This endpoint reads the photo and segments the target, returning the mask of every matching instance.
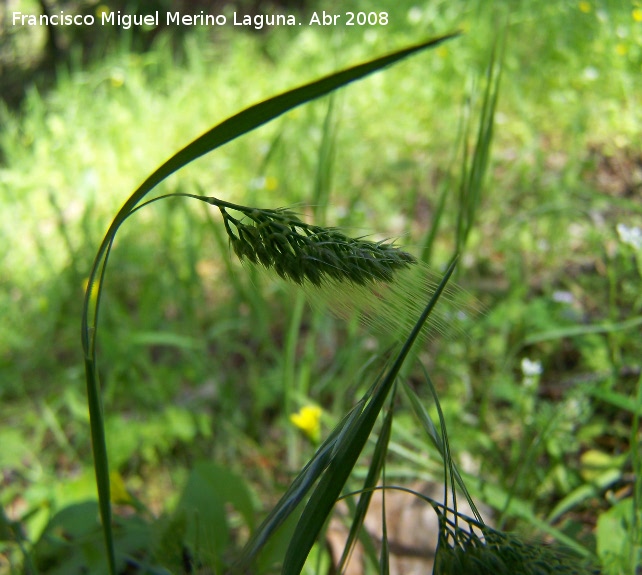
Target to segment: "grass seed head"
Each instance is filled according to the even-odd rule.
[[[374,242],[360,238],[351,238],[334,229],[308,225],[298,219],[293,213],[283,210],[248,210],[245,220],[239,220],[231,216],[225,208],[220,208],[232,247],[239,258],[275,271],[282,278],[302,285],[307,283],[317,287],[327,283],[344,282],[361,286],[380,281],[391,282],[397,272],[417,263],[414,257],[389,243]]]
[[[497,531],[486,526],[482,527],[482,535],[478,536],[473,530],[467,531],[458,526],[447,526],[440,515],[440,538],[435,560],[435,567],[433,572],[437,575],[452,575],[464,573],[475,573],[481,575],[587,575],[596,573],[592,566],[557,547],[536,542],[525,541],[512,534]]]
[[[241,261],[251,262],[303,287],[309,300],[316,305],[326,305],[337,315],[346,319],[356,315],[362,323],[395,339],[405,338],[435,291],[441,278],[412,255],[389,242],[373,242],[362,237],[352,238],[335,229],[305,224],[289,210],[263,210],[234,207],[245,216],[241,220],[234,217],[223,207],[219,206],[232,248]],[[476,306],[464,291],[451,285],[442,294],[440,304],[433,313],[428,330],[424,330],[423,337],[432,332],[447,333],[461,333],[461,319],[478,314]]]

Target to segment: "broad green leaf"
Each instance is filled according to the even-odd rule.
[[[205,562],[210,561],[216,564],[218,568],[222,568],[222,555],[229,541],[229,527],[225,504],[230,503],[242,516],[247,526],[252,528],[255,510],[250,492],[242,478],[228,469],[211,462],[200,462],[195,465],[189,477],[175,512],[186,515],[187,523],[186,541],[195,555]]]
[[[632,537],[632,528],[636,511],[632,498],[627,498],[619,502],[608,511],[600,515],[598,519],[596,532],[597,544],[597,551],[603,566],[605,575],[614,575],[622,573],[633,573],[636,565],[642,564],[642,547],[636,544]]]

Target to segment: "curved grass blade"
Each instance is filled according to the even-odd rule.
[[[343,434],[361,410],[366,399],[364,398],[342,419],[329,436],[317,450],[312,458],[299,473],[287,490],[246,544],[232,570],[233,573],[241,573],[248,572],[252,563],[276,531],[294,511],[329,465],[337,444]]]
[[[282,575],[299,575],[307,557],[342,490],[372,430],[385,401],[412,347],[422,330],[424,324],[430,315],[454,270],[457,258],[453,258],[442,280],[384,378],[377,383],[372,396],[361,412],[350,424],[337,442],[334,455],[303,511],[285,557],[282,571]]]
[[[454,512],[457,512],[455,481],[463,493],[476,519],[483,524],[483,520],[471,497],[459,472],[452,458],[446,430],[445,420],[437,394],[431,379],[424,369],[426,379],[437,408],[440,422],[440,432],[436,427],[427,411],[413,389],[404,381],[403,386],[410,400],[412,408],[423,427],[439,452],[444,462],[445,478],[445,498],[444,505],[448,505],[448,482],[450,478]]]
[[[458,36],[460,32],[455,32],[429,40],[335,73],[313,82],[286,92],[254,105],[227,119],[196,139],[170,158],[149,176],[129,198],[122,207],[111,224],[95,258],[86,293],[91,294],[108,256],[109,246],[117,230],[137,204],[157,185],[169,176],[194,160],[253,130],[298,106],[319,98],[395,63],[411,55],[436,46],[445,41]],[[86,356],[93,349],[95,333],[90,331],[97,323],[98,305],[90,306],[90,295],[86,295],[83,313],[83,331],[82,336],[83,346]]]
[[[416,494],[431,504],[440,517],[440,522],[449,526],[446,531],[453,539],[456,548],[469,537],[458,525],[458,521],[463,520],[468,526],[477,528],[486,536],[493,534],[503,543],[517,540],[513,537],[495,530],[486,525],[474,503],[460,473],[451,456],[446,431],[445,421],[434,386],[428,375],[424,370],[428,383],[439,413],[441,434],[437,429],[414,390],[404,381],[403,386],[410,400],[414,412],[441,455],[446,469],[449,469],[450,480],[455,482],[466,499],[473,513],[474,519],[460,513],[457,509],[456,500],[453,496],[453,508],[448,505],[447,490],[444,503],[438,504],[433,500],[420,494]],[[591,563],[596,559],[587,549],[560,531],[552,527],[546,522],[535,517],[528,507],[522,507],[520,513],[514,513],[514,516],[520,516],[527,520],[544,532],[550,535],[567,548]],[[449,551],[445,551],[448,561],[462,559],[458,550],[454,555]],[[442,549],[453,548],[449,546],[448,541],[440,539],[439,545]],[[528,546],[529,552],[534,552],[535,544]],[[589,573],[578,567],[577,573]],[[555,550],[551,548],[551,557],[555,557]],[[455,489],[451,484],[451,491],[454,497]],[[448,519],[450,514],[455,519]],[[517,572],[510,570],[506,573],[512,573]],[[490,558],[486,553],[485,558]],[[495,573],[499,571],[487,571]]]
[[[98,250],[88,280],[84,300],[81,329],[81,339],[84,353],[92,445],[97,482],[100,514],[104,532],[110,575],[117,573],[111,521],[109,470],[104,428],[103,411],[96,360],[95,348],[102,287],[111,247],[118,229],[136,207],[153,188],[176,171],[203,155],[264,124],[298,106],[330,93],[348,84],[393,64],[411,55],[435,46],[460,34],[453,33],[420,43],[353,67],[338,72],[276,96],[245,109],[214,127],[171,157],[149,176],[129,198],[121,208],[111,224]]]

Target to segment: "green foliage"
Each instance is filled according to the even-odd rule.
[[[242,478],[224,468],[209,462],[200,462],[195,464],[187,480],[177,506],[171,514],[150,521],[149,510],[139,508],[141,504],[125,494],[121,503],[131,512],[114,520],[114,535],[118,573],[132,569],[152,575],[179,573],[187,565],[222,565],[228,548],[231,530],[228,521],[227,505],[232,505],[238,512],[246,527],[252,528],[256,512],[253,498]],[[30,557],[33,562],[32,571],[36,573],[59,573],[80,574],[89,571],[97,574],[109,572],[101,526],[98,520],[98,506],[95,500],[68,505],[52,516],[33,548]]]
[[[468,21],[468,33],[425,59],[411,60],[326,101],[295,110],[195,164],[160,185],[159,194],[211,193],[244,205],[293,206],[301,220],[340,227],[348,238],[383,229],[386,235],[361,238],[377,246],[389,237],[438,270],[468,229],[458,280],[483,301],[485,313],[476,316],[463,292],[449,287],[431,318],[431,328],[447,333],[461,324],[468,337],[424,340],[415,352],[427,363],[450,431],[450,449],[475,500],[490,503],[499,513],[497,524],[563,542],[576,551],[597,549],[605,571],[636,573],[640,535],[640,466],[639,455],[640,253],[635,231],[640,229],[639,175],[639,8],[612,4],[526,2],[512,8],[496,126],[475,119],[491,99],[478,96],[488,48],[501,23],[491,3],[457,3],[400,4],[387,30],[361,30],[345,35],[280,30],[260,38],[224,34],[215,44],[197,33],[188,37],[179,62],[162,36],[149,54],[118,53],[93,66],[64,75],[50,93],[29,90],[19,115],[2,110],[0,191],[0,278],[0,361],[2,504],[8,519],[0,522],[0,553],[11,571],[29,570],[30,554],[54,514],[96,495],[89,458],[76,320],[94,246],[126,189],[133,189],[157,163],[211,123],[252,102],[343,64],[424,36],[427,29],[452,29]],[[387,318],[382,322],[380,293],[356,284],[344,291],[304,286],[317,307],[310,312],[292,291],[225,256],[229,239],[214,209],[178,198],[148,206],[120,228],[106,283],[99,346],[111,469],[119,469],[132,493],[154,509],[116,507],[116,528],[127,513],[137,515],[150,530],[129,569],[182,572],[189,557],[195,570],[201,553],[220,565],[231,558],[193,538],[187,551],[188,516],[174,510],[195,458],[205,457],[236,471],[268,501],[283,490],[312,449],[287,419],[301,404],[322,406],[321,429],[331,429],[370,386],[367,365],[387,344],[359,327],[359,319],[402,342],[440,279],[419,263],[408,267],[409,283],[395,283]],[[441,451],[408,414],[406,403],[398,398],[386,461],[386,480],[438,479],[443,469],[424,453]],[[304,500],[264,545],[258,561],[261,571],[282,561]],[[243,516],[227,513],[230,555],[242,547],[247,533]],[[477,147],[482,151],[492,135],[494,151],[485,170],[466,171]],[[405,370],[421,404],[427,404],[421,374],[408,365]],[[354,475],[365,478],[372,448],[380,459],[384,449],[369,443]],[[84,560],[61,546],[52,550],[52,562]],[[474,180],[488,186],[479,199],[461,186]],[[523,367],[525,360],[539,364],[541,372],[530,380]],[[320,476],[310,471],[305,484],[309,491]],[[322,545],[314,545],[314,558],[325,556]],[[351,480],[347,489],[372,486]],[[257,227],[246,214],[240,225]],[[342,319],[328,317],[326,305]]]
[[[184,526],[181,532],[171,534],[189,550],[190,556],[200,564],[213,566],[216,571],[223,570],[225,555],[229,550],[230,528],[228,523],[226,505],[232,504],[242,518],[244,526],[252,530],[254,526],[255,506],[250,493],[242,478],[222,467],[208,462],[195,465],[191,473],[174,513],[175,520],[168,526],[167,537],[174,528],[177,522]],[[163,551],[164,546],[160,545],[159,550]]]
[[[633,572],[642,560],[642,547],[638,538],[637,541],[631,537],[635,523],[640,524],[640,509],[635,507],[633,498],[624,498],[599,517],[597,528],[597,550],[603,565],[605,575],[620,573]]]
[[[112,439],[109,446],[110,461],[115,469],[120,469],[128,463],[138,460],[140,465],[154,465],[171,455],[172,451],[181,445],[188,445],[192,443],[199,437],[211,437],[211,432],[207,419],[204,414],[192,413],[189,409],[171,405],[149,418],[143,420],[115,414],[107,418],[106,423],[107,432]]]
[[[68,506],[60,511],[51,519],[33,550],[34,564],[37,572],[79,575],[89,570],[93,573],[102,574],[109,574],[109,565],[106,561],[101,525],[98,520],[98,506],[95,500]],[[151,544],[151,530],[139,517],[119,519],[115,530],[115,543],[119,551],[118,570],[122,571],[130,560],[128,556],[148,549]]]

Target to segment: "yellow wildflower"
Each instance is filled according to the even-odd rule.
[[[269,191],[273,191],[277,189],[278,185],[278,181],[275,177],[271,176],[269,176],[265,178],[265,180],[264,185],[266,190]]]
[[[95,12],[96,16],[100,18],[102,18],[103,14],[109,14],[111,11],[108,6],[105,5],[105,4],[101,4],[96,7]]]
[[[579,2],[578,6],[581,12],[586,13],[590,13],[591,11],[591,6],[590,2],[586,1],[583,1]]]
[[[123,478],[118,471],[110,471],[110,483],[111,499],[112,503],[121,504],[130,504],[133,500],[126,488]]]
[[[320,407],[313,405],[305,405],[296,413],[290,415],[290,421],[298,428],[315,444],[319,442],[321,434],[321,430],[320,419],[322,412]]]
[[[632,16],[634,21],[637,22],[642,22],[642,8],[634,8],[632,11]]]
[[[616,53],[620,56],[624,56],[626,55],[628,51],[628,47],[624,44],[622,43],[618,43],[615,48]]]

